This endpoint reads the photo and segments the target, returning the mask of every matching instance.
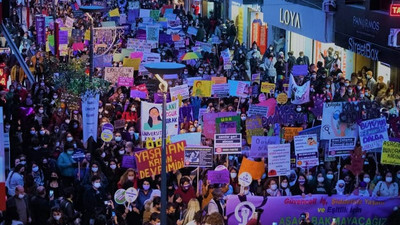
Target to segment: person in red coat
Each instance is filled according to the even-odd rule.
[[[180,181],[180,186],[175,192],[175,194],[179,194],[181,197],[183,201],[183,203],[187,205],[191,198],[196,198],[196,194],[194,189],[190,182],[189,178],[185,177],[182,177]]]
[[[137,189],[137,184],[138,178],[137,180],[136,172],[131,168],[130,168],[126,170],[126,171],[121,177],[118,183],[117,182],[118,189],[124,188],[123,187],[123,185],[128,181],[132,182],[135,189]]]

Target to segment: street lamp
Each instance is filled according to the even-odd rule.
[[[176,63],[160,62],[162,63],[153,63],[144,65],[147,70],[151,73],[155,75],[156,79],[160,82],[159,88],[163,94],[163,98],[162,113],[163,117],[162,122],[162,146],[161,169],[161,225],[167,225],[166,203],[167,205],[167,190],[166,157],[167,159],[166,152],[166,102],[168,90],[168,83],[161,77],[165,74],[179,74],[185,67],[185,65]]]
[[[82,10],[89,19],[91,21],[90,24],[90,43],[89,41],[90,48],[89,57],[90,63],[90,67],[89,78],[90,82],[92,82],[92,78],[94,74],[94,50],[93,35],[93,31],[94,21],[91,15],[89,14],[92,13],[101,12],[106,10],[106,8],[101,6],[96,6],[90,5],[92,6],[82,6],[78,9]]]

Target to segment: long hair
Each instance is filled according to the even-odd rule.
[[[157,118],[157,119],[161,121],[161,119],[159,111],[157,107],[153,107],[149,109],[149,114],[150,116],[150,112],[152,109],[156,109],[158,111],[159,115]],[[152,127],[153,127],[153,120],[149,115],[148,122],[149,126]]]
[[[193,198],[188,202],[188,206],[186,212],[184,216],[183,223],[183,225],[185,225],[194,219],[196,212],[198,212],[200,209],[200,205],[199,201],[195,198]]]
[[[121,177],[119,181],[120,184],[123,185],[128,181],[128,176],[129,172],[133,172],[135,176],[135,179],[132,181],[133,183],[136,178],[136,173],[134,169],[130,168],[129,167]]]

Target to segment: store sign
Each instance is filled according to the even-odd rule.
[[[280,23],[300,29],[301,28],[300,19],[300,14],[297,12],[292,11],[288,10],[283,10],[285,9],[280,8]]]
[[[378,32],[380,29],[380,22],[376,20],[365,18],[357,16],[353,16],[353,27],[357,29],[359,28],[366,31]]]
[[[390,7],[390,16],[392,16],[399,17],[400,15],[400,4],[391,4]]]
[[[379,54],[380,50],[373,48],[373,45],[369,42],[361,42],[352,37],[351,36],[348,40],[348,49],[351,51],[368,58],[372,60],[379,61]]]

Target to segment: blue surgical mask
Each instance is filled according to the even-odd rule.
[[[122,138],[119,136],[117,137],[115,137],[115,141],[119,142],[119,140],[120,142]]]

